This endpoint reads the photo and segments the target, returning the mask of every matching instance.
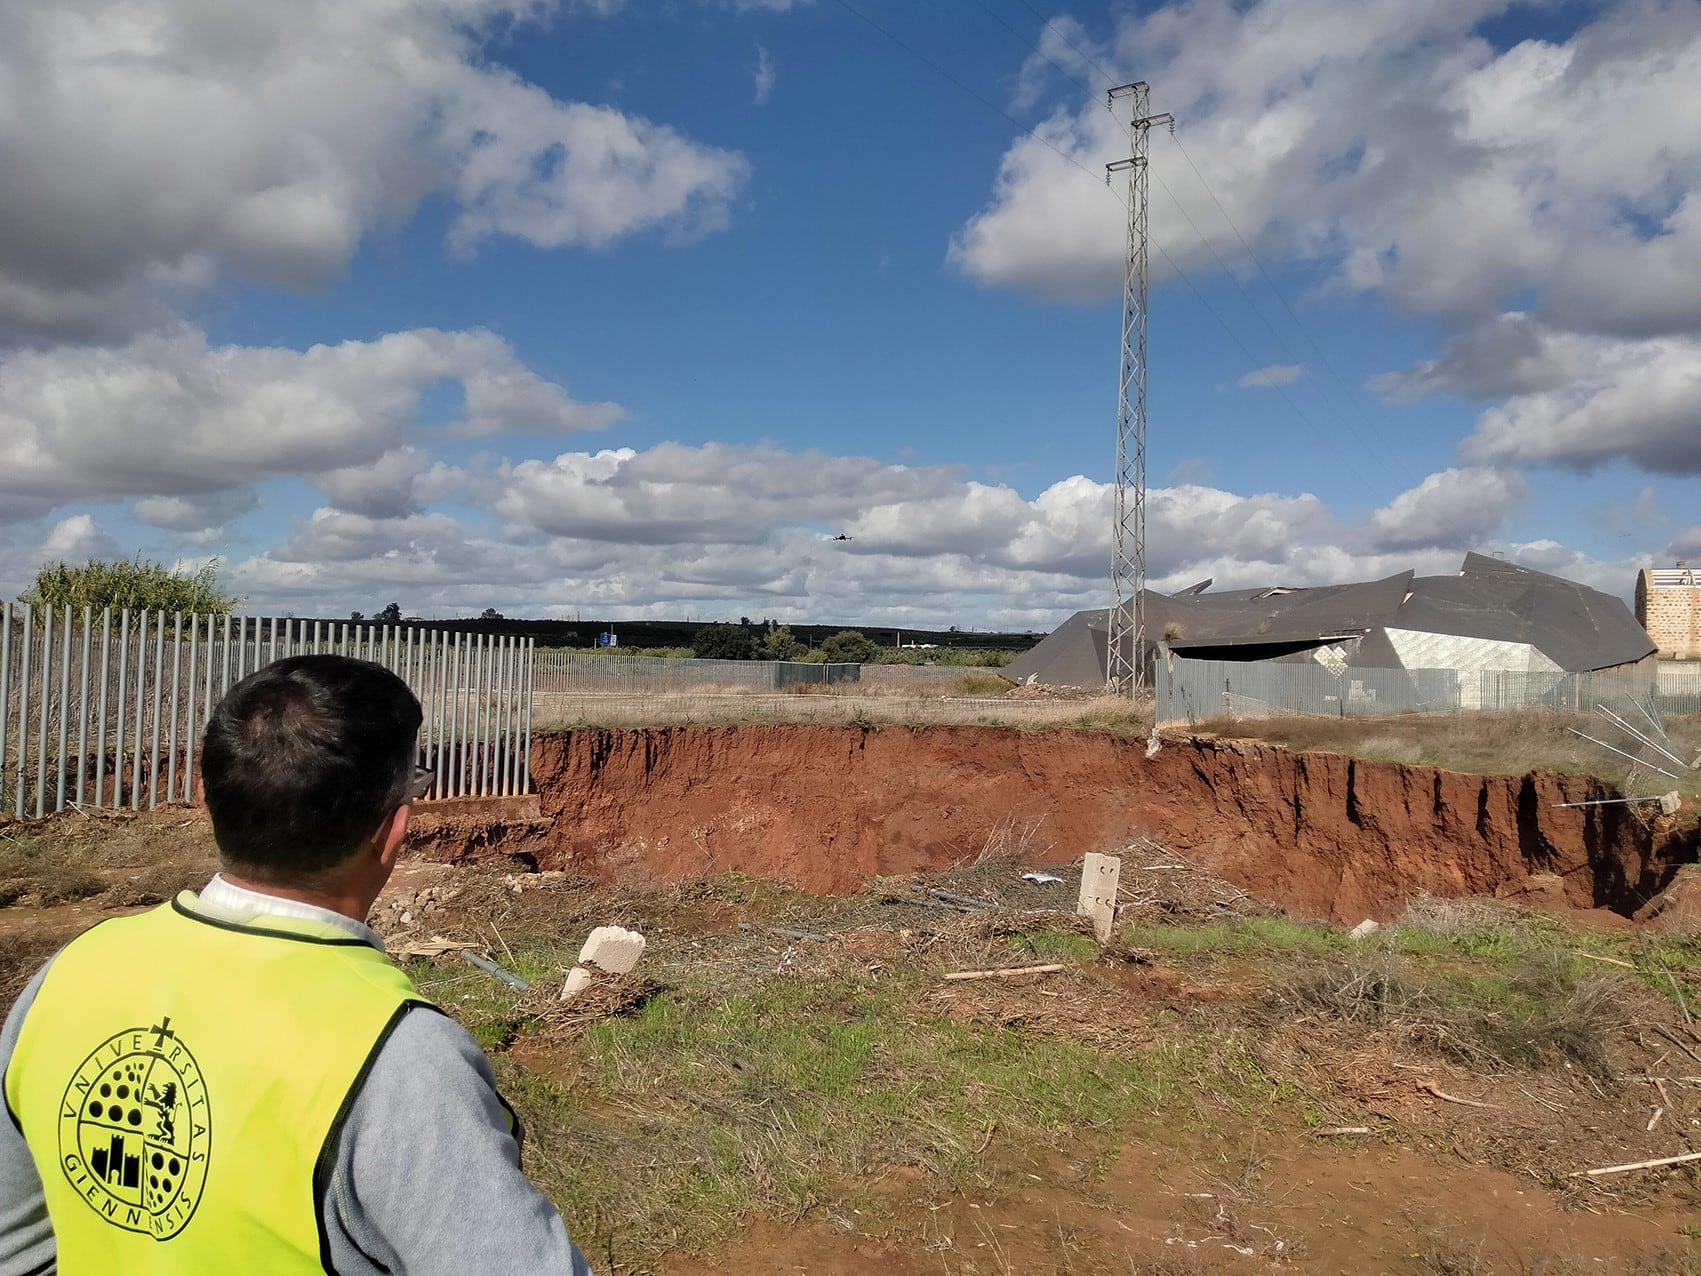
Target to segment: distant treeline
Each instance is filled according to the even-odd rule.
[[[624,621],[590,620],[572,621],[495,618],[470,618],[445,620],[408,620],[403,623],[415,629],[482,633],[530,637],[541,647],[587,648],[598,646],[600,634],[614,633],[620,649],[689,648],[705,624],[699,621]],[[884,649],[929,645],[939,650],[970,649],[1023,653],[1046,636],[1040,633],[1005,633],[953,630],[940,631],[839,624],[812,625],[789,622],[789,628],[796,638],[812,647],[847,629],[856,629]],[[766,632],[768,621],[751,621],[751,627]]]

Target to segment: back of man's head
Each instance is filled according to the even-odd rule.
[[[417,735],[423,717],[418,701],[401,679],[381,666],[340,656],[308,654],[275,662],[235,684],[215,708],[205,733],[201,761],[204,795],[223,862],[250,879],[276,884],[314,881],[346,861],[378,831],[386,816],[407,799],[417,754]]]

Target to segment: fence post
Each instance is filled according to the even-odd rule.
[[[170,711],[171,716],[167,735],[169,753],[167,771],[167,802],[174,801],[177,793],[180,705],[182,651],[182,613],[176,613],[174,617]]]
[[[532,719],[535,652],[535,640],[529,637],[525,639],[526,645],[524,724],[524,735],[521,753],[523,768],[521,793],[530,793],[530,774],[529,757]]]
[[[83,611],[83,644],[81,656],[78,752],[78,765],[75,790],[76,794],[75,802],[80,809],[85,803],[85,785],[87,769],[87,749],[89,720],[88,703],[90,688],[90,669],[92,650],[92,607],[86,604]]]
[[[154,687],[152,710],[152,727],[150,735],[149,782],[149,810],[156,809],[158,805],[161,739],[163,723],[164,661],[165,641],[165,613],[159,610],[156,615],[154,673],[153,679]]]
[[[59,727],[58,731],[54,803],[55,812],[65,810],[65,786],[68,752],[72,655],[73,615],[71,606],[68,602],[64,607],[64,617],[61,640]]]
[[[29,604],[23,604],[23,638],[20,680],[20,703],[16,776],[15,811],[17,818],[24,818],[26,813],[27,742],[29,730],[29,693],[31,682],[33,623],[33,607]]]
[[[9,730],[10,682],[10,671],[12,636],[12,603],[0,603],[0,809],[4,808],[4,784]]]
[[[47,749],[55,608],[49,605],[43,608],[44,630],[41,646],[41,666],[42,670],[40,702],[38,717],[35,816],[40,819],[45,813],[45,805],[47,770]]]

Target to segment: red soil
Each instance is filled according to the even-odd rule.
[[[1558,875],[1569,906],[1632,913],[1660,891],[1680,864],[1697,860],[1697,826],[1665,818],[1646,825],[1618,806],[1558,810],[1554,803],[1598,798],[1609,792],[1591,777],[1540,771],[1521,777],[1488,777],[1206,738],[1169,744],[1149,759],[1143,743],[1088,731],[1020,732],[1002,728],[778,725],[575,731],[534,739],[532,767],[543,818],[486,842],[488,852],[531,854],[545,868],[573,867],[608,879],[680,879],[728,870],[784,878],[815,892],[853,892],[872,876],[936,869],[1003,847],[1028,863],[1071,862],[1087,850],[1112,851],[1141,834],[1298,915],[1348,922],[1395,914],[1415,891],[1450,896],[1521,891],[1534,873]]]

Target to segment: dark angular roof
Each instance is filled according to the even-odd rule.
[[[1531,644],[1566,671],[1577,672],[1633,663],[1655,653],[1655,646],[1620,599],[1556,576],[1471,552],[1456,576],[1415,577],[1409,570],[1376,581],[1311,588],[1271,588],[1210,593],[1195,588],[1173,596],[1145,594],[1146,630],[1152,641],[1165,640],[1181,654],[1210,652],[1214,658],[1263,659],[1346,638],[1360,639],[1350,660],[1357,667],[1398,667],[1399,662],[1384,630],[1392,628]],[[1054,685],[1100,686],[1104,680],[1109,611],[1099,609],[1077,613],[1005,671],[1009,677],[1024,681],[1031,673]]]

